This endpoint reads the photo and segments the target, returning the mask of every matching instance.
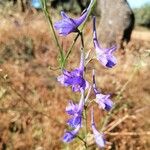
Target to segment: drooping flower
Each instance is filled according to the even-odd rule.
[[[97,59],[106,67],[111,68],[116,65],[117,61],[115,57],[113,56],[113,52],[117,49],[116,45],[113,46],[109,48],[102,48],[100,44],[98,43],[96,29],[96,19],[97,18],[93,17],[93,38],[94,46],[96,50]]]
[[[96,102],[98,103],[99,107],[108,111],[112,108],[113,104],[113,103],[110,98],[110,95],[98,94],[96,94]]]
[[[103,148],[105,147],[105,142],[104,135],[102,133],[98,132],[98,130],[96,128],[94,120],[94,113],[92,108],[91,115],[91,124],[94,137],[95,141],[98,146],[98,147]]]
[[[84,90],[87,88],[88,88],[88,82],[83,78],[84,68],[84,60],[83,60],[84,58],[82,52],[81,54],[81,59],[79,68],[77,68],[70,72],[66,70],[63,70],[63,74],[59,76],[58,76],[57,80],[63,85],[67,87],[70,86],[71,86],[73,91],[75,92],[79,91]]]
[[[95,99],[96,103],[100,106],[99,107],[108,111],[112,108],[113,104],[112,100],[110,99],[110,95],[109,94],[107,95],[101,94],[100,91],[99,92],[96,86],[95,77],[95,72],[93,69],[93,89],[96,96],[96,101]]]
[[[79,104],[75,104],[71,101],[70,101],[68,106],[66,107],[66,111],[71,117],[67,122],[67,124],[73,128],[76,128],[79,124],[81,127],[82,121],[82,115],[84,104],[84,95],[82,90],[81,92],[81,98],[79,102]]]
[[[64,135],[63,138],[63,142],[68,143],[72,141],[76,136],[81,126],[79,124],[75,129],[71,131],[67,131]]]
[[[67,15],[64,11],[61,11],[62,20],[59,21],[54,24],[54,27],[57,31],[58,29],[59,34],[65,36],[72,32],[76,32],[78,31],[78,27],[86,20],[88,13],[93,2],[93,0],[91,0],[91,1],[88,8],[84,11],[83,11],[82,15],[78,18],[77,19],[73,19],[68,16]]]

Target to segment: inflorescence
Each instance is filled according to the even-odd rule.
[[[91,86],[88,81],[86,81],[84,76],[85,72],[85,64],[84,45],[82,41],[81,55],[79,67],[78,67],[71,71],[68,71],[65,69],[62,70],[62,74],[56,79],[64,86],[67,87],[71,87],[73,92],[79,92],[81,93],[81,97],[79,101],[79,103],[74,103],[71,99],[69,102],[68,106],[66,107],[66,111],[70,118],[67,122],[68,126],[72,129],[64,133],[63,140],[63,141],[67,143],[70,142],[78,135],[79,131],[83,126],[83,113],[86,108],[87,104],[89,101],[89,94],[85,97],[86,90],[90,89],[92,86],[93,92],[94,90],[95,97],[94,101],[98,104],[99,108],[108,111],[110,111],[113,106],[113,103],[109,94],[107,95],[102,94],[98,89],[96,85],[95,74],[95,72],[93,68],[92,78],[93,80]],[[61,36],[66,36],[71,33],[76,32],[80,33],[79,26],[81,25],[87,20],[88,14],[94,1],[95,0],[91,0],[91,1],[88,7],[82,14],[79,18],[75,19],[70,18],[66,13],[62,11],[61,13],[62,19],[54,24],[54,28],[58,31]],[[99,42],[98,42],[96,30],[96,17],[93,17],[93,38],[94,48],[96,53],[97,59],[101,64],[107,68],[111,68],[115,66],[117,62],[115,57],[114,57],[113,53],[117,48],[115,44],[113,47],[107,48],[103,48]],[[105,147],[105,143],[104,133],[101,132],[103,131],[98,131],[96,128],[94,120],[94,112],[92,107],[91,112],[91,127],[96,144],[100,147]],[[82,39],[82,34],[81,37]]]

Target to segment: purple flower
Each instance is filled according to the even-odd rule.
[[[79,124],[75,129],[71,131],[67,131],[64,135],[63,137],[63,141],[67,143],[71,142],[76,136],[81,126]]]
[[[100,106],[99,107],[108,111],[112,108],[113,104],[113,103],[110,98],[110,95],[105,95],[100,93],[97,89],[95,79],[95,73],[93,69],[93,86],[94,92],[96,95],[96,101],[95,99],[96,103]]]
[[[96,102],[98,103],[99,107],[108,111],[112,108],[113,104],[113,103],[110,98],[110,95],[98,94],[96,94]]]
[[[66,112],[73,117],[67,121],[68,125],[75,129],[71,131],[68,131],[64,134],[63,139],[64,142],[71,142],[76,136],[78,132],[81,127],[82,123],[82,115],[84,104],[84,92],[82,89],[81,94],[81,98],[79,104],[75,104],[71,101],[70,101],[68,106],[66,108]]]
[[[63,70],[63,74],[59,76],[58,76],[57,80],[63,85],[67,87],[70,86],[71,86],[73,91],[75,92],[87,89],[88,87],[88,82],[84,80],[86,79],[83,78],[84,69],[84,65],[83,54],[81,54],[81,59],[79,68],[77,68],[74,70],[70,72],[66,70]]]
[[[88,84],[87,81],[84,80],[83,75],[83,70],[82,70],[79,68],[76,69],[70,72],[66,70],[63,70],[63,74],[58,77],[57,80],[62,84],[67,87],[70,86],[72,86],[72,90],[75,92],[80,91],[82,88],[83,90],[87,88]]]
[[[98,132],[98,131],[95,126],[94,117],[93,109],[92,108],[91,115],[91,123],[92,129],[96,144],[99,145],[97,146],[101,148],[105,147],[105,142],[104,135],[102,133]]]
[[[79,18],[75,19],[73,19],[68,16],[67,15],[64,11],[61,11],[62,20],[59,21],[54,24],[54,27],[57,31],[58,29],[59,34],[65,36],[72,32],[77,32],[78,30],[78,28],[86,19],[92,3],[93,3],[93,0],[91,0],[89,7],[88,6],[87,10],[85,10]]]
[[[82,115],[84,104],[84,95],[82,90],[82,94],[79,104],[75,104],[71,101],[70,101],[68,106],[66,107],[66,111],[70,116],[71,114],[71,118],[67,121],[67,124],[73,128],[76,128],[79,124],[81,127],[82,121]]]
[[[112,68],[115,64],[116,66],[117,61],[115,57],[114,57],[112,53],[118,48],[115,46],[110,47],[112,48],[102,48],[100,44],[98,43],[96,29],[96,24],[95,26],[96,22],[95,24],[96,20],[94,16],[93,21],[93,38],[94,46],[96,50],[97,59],[105,66],[109,68]]]

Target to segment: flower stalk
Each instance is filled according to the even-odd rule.
[[[64,67],[64,56],[63,49],[60,44],[55,31],[53,26],[53,22],[50,14],[48,11],[46,0],[41,0],[42,8],[46,18],[47,18],[47,19],[49,26],[51,32],[52,30],[52,32],[54,39],[55,42],[57,47],[58,47],[60,59],[60,68],[63,69]]]
[[[84,114],[84,121],[85,131],[84,132],[85,136],[83,137],[85,137],[85,141],[84,146],[85,144],[85,149],[87,149],[88,148],[87,143],[87,136],[88,132],[87,125],[87,111],[86,100],[87,96],[85,99],[85,90],[83,94],[84,94],[84,105],[85,103],[84,108],[84,112],[83,110]],[[82,65],[84,70],[83,75],[84,77],[85,71],[85,57],[84,42],[83,34],[84,33],[80,32],[81,42],[82,47],[81,48],[81,55],[82,59],[81,57],[82,62],[80,62],[84,65]]]
[[[73,92],[80,92],[81,97],[78,103],[74,103],[71,99],[66,109],[66,113],[71,117],[67,120],[67,125],[72,129],[65,132],[62,140],[66,143],[73,141],[76,137],[84,143],[85,149],[88,149],[88,142],[87,137],[88,133],[87,116],[87,112],[90,105],[94,102],[98,105],[99,109],[101,109],[108,112],[108,114],[111,114],[111,110],[113,107],[113,103],[110,94],[104,95],[97,87],[95,76],[95,72],[93,69],[92,80],[91,86],[85,79],[85,69],[86,65],[85,60],[86,58],[87,60],[89,55],[85,56],[85,48],[83,32],[84,27],[87,20],[97,0],[91,0],[91,1],[87,9],[82,13],[80,17],[76,18],[72,18],[67,15],[64,11],[61,11],[61,19],[53,24],[52,20],[47,8],[46,0],[41,0],[43,11],[48,21],[49,25],[51,29],[57,46],[59,51],[60,56],[60,60],[61,74],[57,78],[58,82],[62,85],[66,87],[71,87]],[[93,39],[94,47],[98,60],[103,66],[107,68],[111,68],[115,66],[117,62],[115,57],[113,54],[117,47],[115,45],[110,48],[103,48],[98,41],[96,30],[96,20],[93,16]],[[81,41],[80,62],[79,66],[73,70],[69,71],[64,68],[76,42],[79,37]],[[109,118],[106,119],[100,132],[98,130],[94,121],[94,111],[92,108],[91,115],[91,127],[94,138],[96,143],[99,148],[104,148],[106,144],[103,131],[106,124]],[[56,29],[61,36],[66,36],[72,33],[77,33],[68,51],[64,55],[63,49],[60,45],[55,31]],[[95,100],[90,100],[90,94],[92,88],[95,96]],[[83,125],[84,136],[83,140],[78,134],[81,129],[82,129]],[[87,95],[86,92],[87,88],[88,90]]]

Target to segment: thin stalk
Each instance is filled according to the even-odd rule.
[[[87,144],[87,131],[88,133],[87,124],[87,108],[85,105],[84,110],[84,118],[85,132],[85,144],[84,142],[85,146],[85,149],[87,150],[88,149]],[[83,34],[84,33],[80,32],[81,42],[82,47],[81,50],[81,54],[83,58],[82,58],[84,66],[85,68],[85,57],[84,44]],[[83,92],[84,96],[84,105],[86,103],[85,92],[86,91]],[[83,77],[85,73],[85,72],[84,70]]]
[[[106,132],[105,134],[112,136],[144,136],[142,135],[146,136],[150,136],[150,131],[145,131],[143,132]]]
[[[87,107],[85,105],[84,109],[85,123],[85,148],[87,149],[88,148],[87,145],[87,136],[88,132],[87,123]]]
[[[41,0],[42,8],[46,18],[47,18],[48,23],[50,28],[50,31],[52,31],[55,43],[56,43],[56,45],[58,48],[60,54],[61,62],[63,64],[64,59],[63,48],[60,46],[59,41],[57,37],[56,33],[54,29],[52,19],[50,13],[48,11],[47,7],[46,0]],[[63,65],[61,65],[61,69],[63,66]]]
[[[79,136],[77,135],[76,137],[84,143],[85,146],[86,144],[87,143],[83,140],[85,139],[83,139]]]
[[[68,58],[71,53],[74,46],[80,34],[79,32],[74,39],[72,43],[65,56],[64,61],[64,67],[65,65],[65,64]]]
[[[81,42],[83,50],[84,50],[84,43],[83,34],[84,33],[80,32],[81,40]],[[85,56],[84,55],[84,57],[85,57]]]

